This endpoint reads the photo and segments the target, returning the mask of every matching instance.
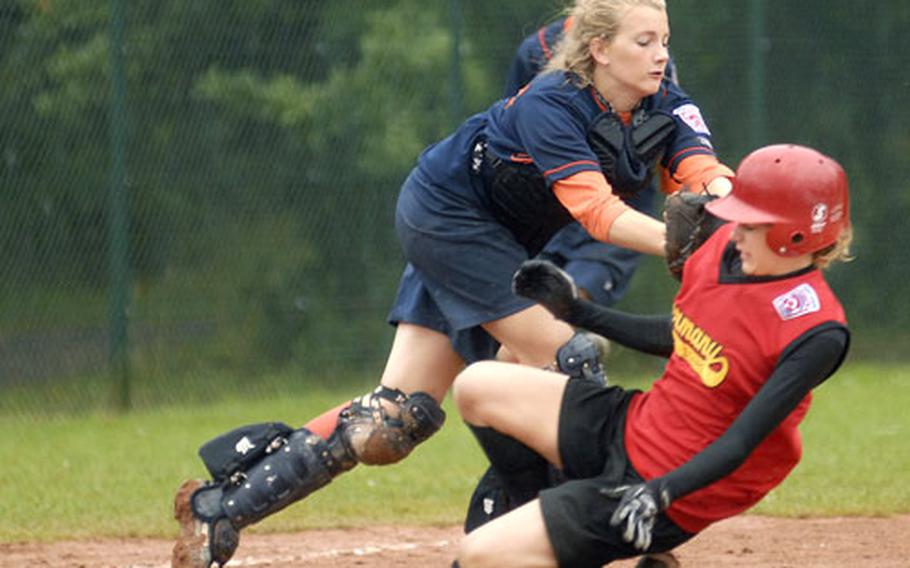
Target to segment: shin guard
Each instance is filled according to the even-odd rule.
[[[292,432],[285,443],[227,483],[209,486],[197,492],[193,499],[194,512],[201,518],[213,518],[221,514],[227,516],[233,526],[238,529],[245,527],[281,510],[326,485],[337,475],[353,467],[357,462],[337,437],[333,435],[328,442],[304,428]]]

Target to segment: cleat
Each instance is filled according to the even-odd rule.
[[[213,566],[221,567],[231,558],[239,543],[239,533],[225,515],[209,521],[199,519],[193,509],[192,500],[197,491],[208,484],[199,480],[187,480],[181,484],[174,501],[174,516],[180,526],[180,532],[172,551],[171,568],[209,568]]]
[[[660,553],[653,553],[643,556],[636,565],[635,568],[680,568],[680,563],[672,552],[664,552]]]

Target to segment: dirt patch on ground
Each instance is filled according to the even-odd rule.
[[[717,524],[676,552],[683,567],[744,567],[761,568],[850,567],[905,568],[910,565],[910,515],[881,518],[781,519],[746,515]],[[365,529],[323,530],[273,535],[244,535],[234,560],[227,566],[256,566],[362,568],[367,566],[386,567],[450,567],[461,534],[460,527],[418,527],[384,526]],[[46,544],[28,543],[0,544],[0,567],[107,567],[162,568],[168,567],[171,541],[139,539],[71,541]],[[626,561],[613,564],[617,568],[631,568],[635,562]]]

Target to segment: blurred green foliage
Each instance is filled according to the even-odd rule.
[[[403,264],[392,224],[397,189],[422,149],[500,96],[508,64],[521,38],[560,13],[563,3],[553,0],[487,2],[463,0],[430,3],[417,0],[261,0],[246,2],[138,0],[125,4],[126,156],[131,283],[128,317],[131,370],[136,381],[167,375],[180,383],[221,369],[251,377],[276,369],[295,370],[330,384],[351,371],[377,373],[392,336],[384,321]],[[672,50],[683,84],[707,114],[721,159],[733,166],[757,143],[789,141],[816,146],[843,162],[851,177],[857,260],[832,272],[832,282],[844,301],[858,341],[903,331],[910,322],[902,292],[910,269],[901,261],[909,240],[899,228],[910,213],[908,107],[901,103],[910,86],[904,67],[910,6],[898,0],[869,4],[849,1],[707,0],[698,4],[671,2]],[[106,368],[110,249],[108,192],[111,184],[111,0],[6,0],[0,8],[0,241],[0,385],[63,379],[86,380],[85,398],[95,397],[87,382]],[[664,312],[675,287],[656,260],[646,262],[623,306],[639,311]],[[766,139],[756,139],[755,116]],[[764,75],[755,74],[755,61],[763,61]],[[180,400],[180,387],[165,393]],[[763,23],[752,17],[762,6]]]

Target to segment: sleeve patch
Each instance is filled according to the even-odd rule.
[[[820,310],[820,301],[816,292],[812,286],[806,283],[803,283],[795,288],[775,298],[772,303],[779,316],[785,321],[794,319]]]
[[[696,132],[702,134],[710,135],[710,131],[700,112],[699,108],[695,105],[690,103],[682,105],[673,110],[673,114],[677,116],[687,125]]]

